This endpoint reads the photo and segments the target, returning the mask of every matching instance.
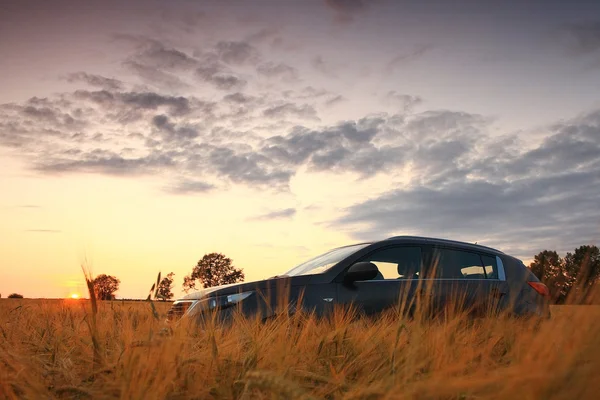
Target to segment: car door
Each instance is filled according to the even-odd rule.
[[[448,314],[466,311],[472,314],[481,315],[502,307],[508,290],[504,276],[503,270],[498,265],[496,257],[467,249],[431,246],[426,253],[424,270],[427,277],[427,281],[431,281],[432,310],[437,314]]]
[[[366,281],[358,281],[351,284],[343,284],[343,272],[337,282],[337,295],[338,303],[347,306],[352,305],[358,311],[367,315],[373,315],[397,306],[400,310],[408,312],[413,305],[414,293],[417,287],[422,261],[422,252],[420,246],[410,245],[394,245],[378,249],[360,258],[355,262],[371,262],[378,267],[379,273],[374,279]]]

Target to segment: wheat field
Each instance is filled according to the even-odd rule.
[[[596,306],[561,306],[552,308],[553,318],[541,321],[491,317],[473,320],[459,314],[436,320],[417,318],[406,320],[392,311],[376,319],[356,319],[348,312],[339,311],[329,320],[319,320],[309,315],[283,316],[265,323],[239,317],[231,327],[208,326],[204,331],[188,322],[165,329],[165,316],[170,303],[109,301],[99,302],[95,317],[89,300],[36,300],[2,299],[0,303],[0,399],[373,399],[586,399],[599,398],[600,387],[600,308]]]

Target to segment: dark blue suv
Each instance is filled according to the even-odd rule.
[[[549,316],[549,290],[520,260],[500,251],[484,246],[449,240],[409,236],[396,236],[384,240],[336,248],[307,261],[278,276],[266,280],[207,288],[175,301],[169,313],[168,320],[175,320],[183,316],[202,316],[214,311],[227,320],[236,310],[249,317],[258,314],[264,319],[282,312],[293,312],[300,308],[324,317],[337,306],[351,306],[364,315],[373,315],[393,307],[410,315],[419,309],[435,316],[457,308],[474,315],[504,312],[517,316]]]

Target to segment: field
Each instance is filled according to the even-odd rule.
[[[89,300],[35,300],[1,299],[0,304],[0,398],[159,399],[301,399],[319,398],[334,399],[470,399],[491,398],[532,399],[597,399],[600,391],[600,309],[596,306],[553,306],[553,318],[543,322],[515,320],[499,317],[470,320],[458,315],[442,320],[403,320],[392,312],[378,320],[352,319],[342,312],[326,322],[304,315],[276,319],[263,324],[250,320],[237,320],[233,329],[209,328],[204,332],[189,324],[181,324],[165,334],[163,319],[170,304],[155,302],[158,319],[148,302],[100,302],[95,323]]]

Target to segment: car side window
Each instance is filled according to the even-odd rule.
[[[481,258],[479,254],[458,250],[439,248],[434,248],[432,260],[430,267],[430,272],[431,278],[440,279],[486,279],[486,272],[483,266]]]
[[[398,246],[394,247],[390,247],[378,250],[362,258],[360,262],[371,262],[377,266],[379,273],[373,280],[413,279],[417,279],[421,270],[421,248],[414,246]]]

